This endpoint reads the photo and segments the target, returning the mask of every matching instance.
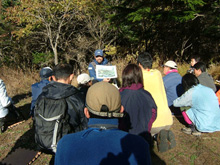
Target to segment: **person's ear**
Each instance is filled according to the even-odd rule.
[[[72,81],[74,77],[74,74],[71,74],[70,77],[70,81]]]
[[[124,108],[122,104],[121,106],[120,113],[123,113],[124,112]]]
[[[48,79],[49,81],[53,81],[53,77],[51,75]]]
[[[51,76],[53,81],[57,81],[54,75]]]
[[[87,118],[90,118],[90,115],[87,107],[84,108],[84,113]]]

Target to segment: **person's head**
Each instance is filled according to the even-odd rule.
[[[104,54],[102,50],[101,49],[97,49],[94,54],[95,59],[99,64],[103,62],[102,61],[104,60]]]
[[[151,69],[152,67],[153,60],[151,56],[148,52],[144,52],[140,53],[137,60],[137,64],[144,69]]]
[[[86,106],[84,110],[85,116],[88,118],[116,118],[123,117],[123,113],[124,109],[122,105],[121,104],[121,97],[119,92],[117,88],[111,84],[101,81],[103,82],[98,82],[90,87],[88,90],[86,97]]]
[[[50,79],[53,74],[53,70],[49,67],[46,67],[42,68],[40,72],[40,76],[41,80],[50,80]]]
[[[138,65],[134,64],[128,64],[124,69],[122,73],[122,87],[128,87],[132,85],[133,84],[137,84],[139,83],[143,85],[143,77],[141,68]]]
[[[198,62],[199,62],[201,58],[199,56],[195,55],[193,56],[191,56],[191,63],[190,61],[191,66],[193,66]]]
[[[84,73],[80,74],[77,78],[77,81],[79,86],[83,85],[84,86],[91,86],[92,84],[93,77],[92,79],[88,74]]]
[[[173,61],[170,60],[168,61],[164,64],[164,66],[163,71],[165,75],[168,71],[169,71],[173,69],[177,69],[177,64]]]
[[[196,77],[200,76],[202,72],[206,72],[206,67],[205,63],[201,62],[197,62],[193,67],[194,69],[194,73]]]
[[[199,80],[198,79],[195,75],[188,73],[186,74],[182,77],[182,85],[185,91],[186,91],[192,87],[198,84],[199,84]]]
[[[53,72],[54,70],[53,80],[59,82],[65,83],[67,84],[71,84],[71,82],[73,78],[74,74],[73,76],[73,69],[72,65],[68,64],[58,64],[54,67]]]

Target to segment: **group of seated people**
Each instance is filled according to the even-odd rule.
[[[164,65],[163,71],[165,76],[163,77],[159,70],[152,68],[153,59],[149,53],[145,52],[139,53],[137,64],[129,64],[123,69],[122,76],[122,84],[120,89],[111,84],[112,80],[108,78],[102,79],[96,79],[96,65],[111,65],[104,56],[103,50],[97,49],[94,55],[94,61],[88,66],[89,74],[83,73],[77,77],[78,87],[71,86],[71,83],[74,77],[73,70],[73,66],[66,64],[58,64],[52,69],[48,67],[43,68],[40,73],[42,81],[32,85],[32,92],[31,115],[35,122],[35,139],[42,149],[46,148],[55,153],[55,164],[111,164],[115,163],[146,164],[151,164],[150,151],[152,147],[152,139],[157,141],[158,149],[162,152],[172,148],[176,145],[174,134],[170,129],[173,123],[173,115],[181,114],[189,127],[181,128],[184,133],[197,136],[201,135],[201,132],[211,132],[220,131],[220,112],[218,100],[215,94],[216,88],[213,80],[211,76],[207,74],[205,64],[197,61],[195,65],[191,63],[192,69],[182,77],[179,75],[177,64],[173,61],[167,61]],[[63,110],[60,116],[56,111]],[[45,133],[50,127],[50,133]]]

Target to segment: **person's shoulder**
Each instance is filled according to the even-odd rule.
[[[104,57],[102,64],[105,65],[110,65],[110,62],[105,58]]]
[[[1,91],[6,89],[5,84],[3,80],[1,80],[0,83],[0,87]]]
[[[149,74],[150,74],[156,77],[162,77],[162,76],[161,72],[157,69],[150,69]]]
[[[42,80],[39,82],[37,82],[31,85],[31,88],[42,88],[51,82],[48,80]]]
[[[89,63],[88,68],[90,70],[94,68],[97,64],[94,59],[93,61]]]
[[[3,86],[4,85],[4,81],[1,79],[0,80],[0,86]]]
[[[69,90],[71,90],[71,92],[69,91],[70,93],[68,98],[71,100],[69,101],[74,100],[78,100],[78,102],[81,101],[79,102],[84,103],[85,97],[82,92],[83,91],[81,91],[75,87],[73,85]]]

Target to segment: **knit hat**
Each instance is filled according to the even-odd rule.
[[[103,51],[101,49],[97,49],[94,54],[96,55],[94,56],[103,56]]]
[[[109,117],[123,117],[123,113],[120,113],[121,105],[121,97],[119,92],[117,88],[114,86],[106,82],[102,82],[104,81],[100,82],[99,82],[91,86],[88,91],[86,97],[86,106],[90,112],[98,116]]]
[[[49,67],[46,67],[42,68],[40,72],[40,76],[42,80],[48,79],[49,77],[53,75],[53,70]]]
[[[78,85],[79,84],[85,84],[94,79],[95,78],[91,78],[88,74],[84,73],[80,74],[77,78]]]
[[[177,64],[173,61],[170,60],[168,61],[163,65],[174,69],[177,69]]]

